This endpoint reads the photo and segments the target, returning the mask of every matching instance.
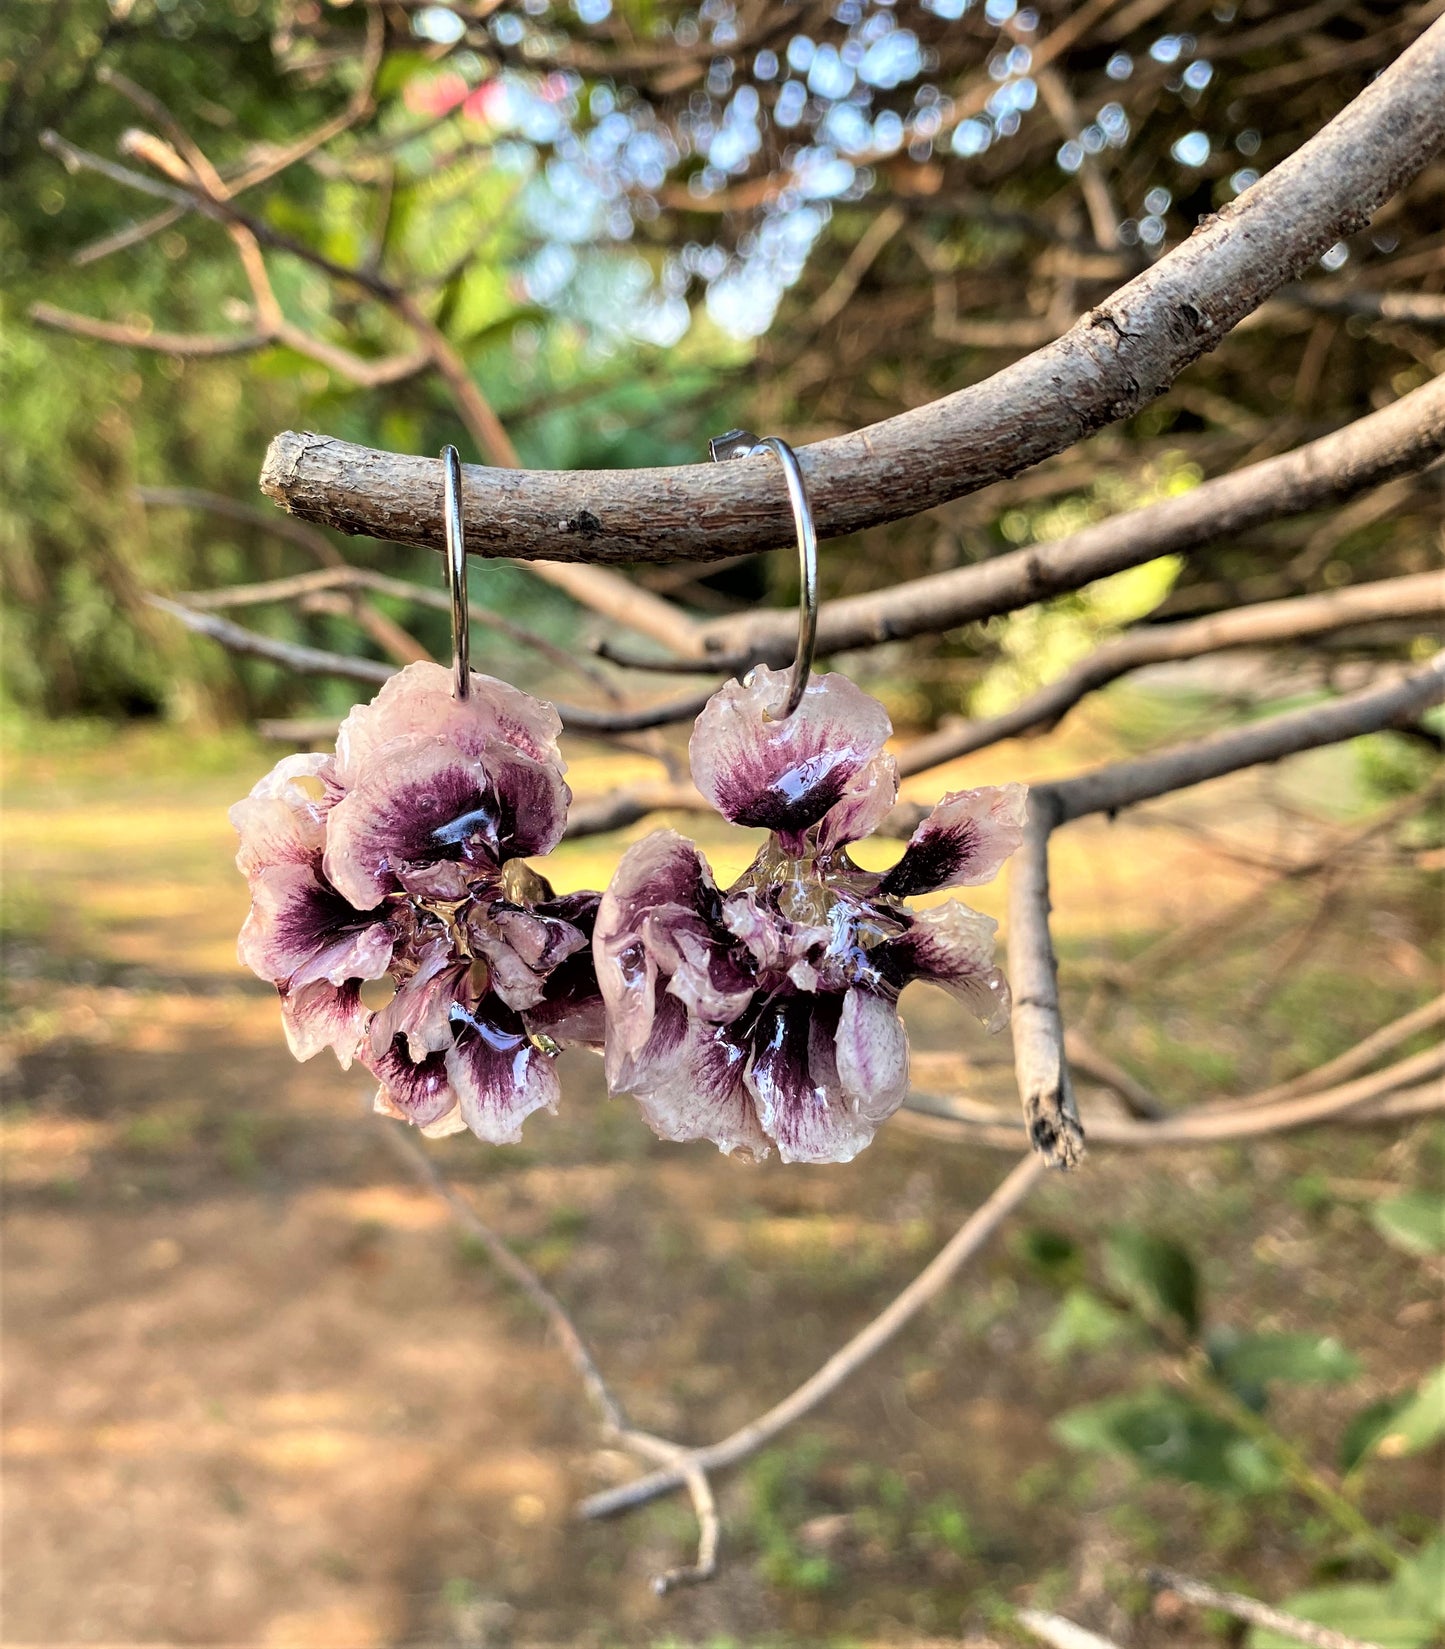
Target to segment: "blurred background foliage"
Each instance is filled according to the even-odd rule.
[[[370,389],[288,347],[189,359],[67,335],[27,318],[36,301],[151,332],[245,333],[250,299],[225,231],[192,213],[100,256],[108,238],[150,218],[156,203],[41,151],[44,130],[108,157],[138,114],[106,77],[115,70],[162,99],[229,178],[353,106],[347,129],[242,197],[245,208],[336,262],[380,274],[410,291],[459,354],[531,467],[626,466],[697,458],[708,435],[739,421],[806,440],[883,418],[980,378],[1059,330],[1308,137],[1418,31],[1417,9],[1376,0],[1016,7],[1013,0],[682,6],[627,0],[487,6],[269,0],[12,0],[0,21],[0,228],[4,692],[10,704],[41,715],[166,716],[199,723],[344,708],[354,690],[224,656],[147,609],[142,596],[254,580],[315,564],[267,524],[138,501],[138,486],[190,487],[252,503],[264,446],[280,428],[312,428],[370,444],[426,453],[465,434],[436,373]],[[825,594],[850,593],[1051,537],[1322,433],[1418,384],[1440,366],[1439,328],[1280,303],[1191,371],[1168,399],[1033,472],[922,518],[828,547]],[[879,655],[904,721],[1001,705],[1122,625],[1429,566],[1439,477],[1403,480],[1338,513],[1280,522],[1178,565],[1164,562],[1049,606]],[[1322,263],[1321,291],[1438,290],[1445,284],[1441,171],[1436,167]],[[372,360],[413,346],[395,312],[291,255],[266,255],[282,310],[314,338]],[[654,568],[636,575],[703,613],[788,594],[792,570],[773,557],[706,573]],[[523,571],[489,566],[473,578],[477,597],[567,644],[585,639],[590,618]],[[257,627],[340,651],[377,651],[346,615],[266,608]],[[425,553],[361,540],[344,548],[359,563],[422,580],[437,576]],[[441,620],[382,599],[377,604],[443,651]],[[534,661],[497,646],[490,666],[543,686]],[[1400,635],[1354,637],[1352,652],[1399,650]]]

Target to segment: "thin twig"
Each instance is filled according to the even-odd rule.
[[[322,531],[299,521],[217,493],[189,488],[137,487],[134,496],[147,507],[176,507],[198,509],[256,527],[287,540],[307,551],[324,569],[339,570],[351,566]],[[371,602],[356,594],[351,601],[351,616],[381,648],[402,665],[431,656],[401,625]]]
[[[346,563],[312,572],[241,586],[226,586],[214,590],[185,593],[180,599],[194,611],[212,611],[298,599],[322,590],[341,588],[363,589],[444,612],[450,612],[450,597],[443,591]],[[556,665],[582,676],[612,701],[619,701],[621,696],[612,682],[585,658],[512,621],[490,608],[468,603],[472,623],[492,629],[522,647],[533,650]]]
[[[1437,1082],[1445,1067],[1445,1050],[1437,1046],[1356,1081],[1263,1104],[1255,1100],[1220,1102],[1149,1122],[1108,1116],[1090,1120],[1087,1137],[1100,1144],[1142,1149],[1209,1145],[1259,1137],[1338,1120],[1376,1121],[1382,1113],[1372,1103],[1402,1091],[1418,1096],[1411,1114],[1445,1109],[1445,1090]],[[1027,1122],[992,1108],[914,1090],[906,1102],[911,1113],[950,1126],[958,1139],[980,1135],[980,1142],[1017,1150]]]
[[[351,286],[379,303],[410,328],[429,364],[441,378],[473,440],[496,466],[514,470],[521,464],[508,433],[450,341],[406,288],[369,268],[347,266],[235,205],[220,177],[187,138],[186,153],[199,158],[190,165],[177,150],[144,132],[126,132],[121,143],[125,152],[144,159],[171,180],[167,185],[93,154],[47,130],[40,143],[73,170],[91,170],[134,190],[192,208],[222,225],[235,244],[257,303],[259,333],[309,354],[360,383],[392,382],[419,369],[415,355],[370,364],[297,328],[283,316],[269,284],[260,250],[263,245],[299,258],[333,280]],[[670,647],[691,651],[694,625],[681,610],[605,567],[550,566],[533,570],[584,605]],[[150,103],[149,94],[127,82],[128,93]]]
[[[905,774],[912,775],[1033,730],[1052,728],[1082,699],[1123,676],[1148,665],[1185,660],[1229,649],[1296,642],[1381,618],[1436,617],[1445,612],[1445,572],[1430,572],[1356,585],[1326,593],[1255,605],[1194,620],[1139,628],[1100,646],[1082,663],[1001,714],[915,740],[904,753]]]
[[[1069,1170],[1082,1159],[1084,1138],[1065,1050],[1055,958],[1050,927],[1048,852],[1049,836],[1061,816],[1051,793],[1036,791],[1031,795],[1028,825],[1010,870],[1008,945],[1009,971],[1014,996],[1012,1018],[1016,1079],[1030,1142],[1052,1166]]]
[[[1028,1631],[1053,1649],[1120,1649],[1117,1644],[1056,1614],[1037,1610],[1026,1609],[1017,1611],[1016,1620]]]
[[[1301,1093],[1347,1080],[1368,1067],[1376,1059],[1417,1035],[1445,1023],[1445,993],[1388,1024],[1323,1066],[1268,1089],[1241,1104],[1263,1105],[1295,1097]]]
[[[492,1262],[538,1309],[580,1380],[606,1437],[655,1462],[679,1466],[692,1499],[699,1527],[698,1556],[692,1565],[670,1569],[654,1578],[654,1589],[661,1594],[681,1585],[706,1581],[716,1572],[719,1531],[717,1508],[705,1472],[676,1445],[632,1427],[620,1401],[609,1387],[583,1337],[564,1306],[531,1267],[482,1219],[473,1206],[441,1173],[432,1159],[406,1130],[387,1120],[381,1130],[388,1147],[418,1180],[447,1204],[457,1222],[483,1246]]]
[[[457,1221],[483,1245],[494,1264],[528,1297],[546,1319],[558,1343],[575,1370],[602,1424],[616,1435],[630,1429],[624,1410],[607,1384],[583,1338],[561,1303],[529,1266],[481,1218],[472,1205],[443,1176],[432,1159],[404,1127],[392,1126],[387,1118],[379,1130],[389,1149],[400,1159],[410,1172],[448,1205]]]
[[[1314,1649],[1379,1649],[1378,1645],[1350,1637],[1334,1630],[1289,1614],[1245,1595],[1220,1589],[1167,1568],[1152,1568],[1146,1572],[1146,1583],[1155,1591],[1168,1590],[1187,1602],[1218,1610],[1293,1639]]]
[[[787,1397],[719,1442],[689,1450],[687,1457],[707,1473],[727,1468],[752,1455],[790,1425],[822,1403],[948,1285],[963,1266],[980,1251],[1006,1217],[1018,1207],[1038,1183],[1044,1170],[1041,1159],[1031,1156],[1020,1160],[984,1203],[974,1211],[928,1266],[884,1309]],[[612,1490],[593,1495],[578,1507],[579,1515],[588,1519],[608,1516],[642,1504],[681,1485],[685,1477],[676,1464]]]
[[[396,673],[395,667],[381,662],[323,650],[266,636],[211,613],[200,612],[168,598],[148,594],[147,604],[179,620],[190,630],[220,643],[234,653],[272,660],[300,674],[327,675],[378,685]],[[557,702],[555,706],[566,728],[575,732],[617,733],[641,731],[696,717],[711,695],[711,687],[682,697],[643,707],[598,711]]]

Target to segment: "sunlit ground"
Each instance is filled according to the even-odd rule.
[[[1100,1232],[1124,1220],[1170,1235],[1199,1262],[1213,1322],[1335,1335],[1359,1360],[1346,1379],[1272,1393],[1271,1419],[1328,1475],[1349,1420],[1373,1399],[1405,1389],[1439,1358],[1440,1312],[1436,1263],[1391,1248],[1369,1218],[1378,1199],[1439,1178],[1442,1132],[1424,1122],[1129,1159],[1097,1150],[1078,1176],[1051,1180],[976,1268],[872,1367],[761,1460],[721,1481],[725,1569],[711,1587],[656,1600],[647,1577],[687,1556],[692,1526],[676,1500],[600,1527],[571,1522],[571,1503],[631,1468],[599,1447],[577,1387],[532,1316],[383,1146],[363,1079],[286,1055],[271,991],[237,970],[233,940],[246,906],[224,811],[277,754],[250,739],[28,731],[9,763],[4,829],[7,962],[5,1643],[270,1644],[325,1649],[408,1644],[855,1643],[1014,1636],[1010,1605],[1056,1606],[1141,1642],[1214,1642],[1210,1618],[1151,1616],[1141,1575],[1156,1560],[1279,1597],[1357,1560],[1313,1504],[1285,1486],[1230,1494],[1143,1474],[1123,1458],[1071,1451],[1049,1429],[1061,1412],[1151,1378],[1152,1353],[1132,1338],[1070,1341],[1059,1328],[1062,1299],[1096,1268]],[[532,1119],[523,1147],[488,1151],[466,1136],[429,1146],[571,1306],[638,1424],[687,1441],[721,1435],[788,1390],[904,1283],[1007,1169],[1008,1157],[925,1138],[896,1123],[846,1169],[751,1168],[652,1138],[627,1102],[606,1100],[593,1056],[566,1055],[563,1114]],[[1438,990],[1437,910],[1415,874],[1368,859],[1345,877],[1283,882],[1262,866],[1371,806],[1349,749],[1226,782],[1057,839],[1055,896],[1067,1002],[1075,1022],[1172,1105],[1254,1089],[1320,1062]],[[1119,698],[1125,720],[1079,720],[1059,740],[986,752],[913,791],[1078,769],[1192,725],[1190,711]],[[946,997],[920,989],[908,1008],[920,1087],[1008,1103],[1007,1045],[962,1024]],[[1372,1466],[1358,1485],[1366,1515],[1408,1544],[1429,1530],[1440,1461],[1429,1453]],[[549,869],[560,887],[602,884],[622,845],[614,836],[563,846]],[[569,776],[579,797],[657,770],[638,759],[579,746]],[[725,882],[752,854],[744,835],[688,817]],[[1236,914],[1193,946],[1147,949],[1211,908]],[[1001,887],[973,901],[1002,916]]]

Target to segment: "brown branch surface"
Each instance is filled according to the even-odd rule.
[[[1049,924],[1048,840],[1060,817],[1057,801],[1049,791],[1031,793],[1027,830],[1010,870],[1009,893],[1008,954],[1013,1003],[1012,1017],[1015,1075],[1030,1143],[1053,1166],[1066,1169],[1076,1166],[1082,1156],[1084,1138],[1066,1055],[1055,958]]]
[[[1315,138],[1057,340],[979,384],[866,429],[806,447],[800,454],[820,532],[831,537],[916,513],[1029,467],[1159,396],[1188,364],[1215,346],[1243,317],[1304,272],[1323,251],[1359,228],[1445,144],[1445,25],[1445,19],[1430,28]],[[695,465],[663,470],[517,473],[472,467],[465,474],[470,546],[476,554],[603,563],[635,560],[712,559],[783,545],[792,539],[785,492],[774,466],[760,458],[726,466]],[[313,435],[287,432],[274,440],[262,473],[262,490],[292,512],[345,530],[434,547],[442,541],[439,470],[434,460],[382,453]]]

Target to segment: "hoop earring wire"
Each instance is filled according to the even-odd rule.
[[[802,473],[793,449],[779,437],[760,438],[747,430],[734,430],[709,441],[710,456],[716,461],[728,461],[768,452],[781,464],[789,497],[798,548],[800,576],[799,633],[785,705],[779,714],[769,713],[769,719],[786,720],[796,711],[806,689],[815,653],[818,617],[818,560],[816,531]]]
[[[460,457],[456,447],[448,444],[440,453],[444,471],[444,523],[447,583],[451,606],[454,683],[454,698],[465,701],[469,695],[470,658],[469,611],[467,598],[466,555],[462,509]]]

